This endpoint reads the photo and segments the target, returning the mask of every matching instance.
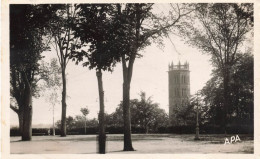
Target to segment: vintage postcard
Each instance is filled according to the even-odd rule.
[[[259,37],[260,1],[164,1],[77,1],[7,0],[2,2],[1,22],[2,26],[1,65],[1,129],[1,146],[2,158],[125,158],[222,158],[227,156],[233,158],[259,158],[259,107]]]

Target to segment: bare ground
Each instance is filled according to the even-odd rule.
[[[188,134],[183,135],[171,134],[133,134],[132,136],[133,146],[135,151],[130,152],[126,152],[122,151],[123,147],[123,135],[116,135],[111,134],[107,135],[106,150],[107,153],[119,153],[123,154],[132,153],[136,154],[141,153],[158,153],[173,154],[192,153],[205,154],[214,153],[212,154],[221,153],[254,153],[254,143],[253,136],[245,135],[238,135],[241,141],[239,142],[224,145],[225,140],[226,136],[229,140],[232,135],[225,135],[221,134],[215,135],[201,135],[199,141],[194,141],[194,135]],[[32,141],[21,141],[19,137],[10,137],[10,141],[11,151],[12,154],[93,154],[97,152],[97,148],[96,135],[70,135],[66,137],[54,136],[33,136]]]

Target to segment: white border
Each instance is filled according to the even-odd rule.
[[[119,1],[109,0],[98,1],[90,0],[65,0],[61,1],[49,0],[2,0],[1,5],[2,3],[1,10],[2,8],[1,17],[2,34],[1,41],[1,95],[1,126],[2,130],[1,139],[1,155],[3,159],[9,158],[12,159],[36,159],[34,158],[45,159],[53,158],[62,159],[66,158],[70,159],[81,158],[87,159],[86,158],[96,159],[103,158],[111,158],[115,159],[128,158],[133,158],[137,159],[146,158],[153,159],[157,158],[172,159],[185,159],[189,158],[193,159],[197,158],[202,159],[221,159],[225,158],[232,159],[260,159],[260,143],[259,122],[260,116],[259,112],[260,110],[259,106],[260,98],[259,94],[260,86],[260,70],[259,72],[260,65],[259,63],[260,57],[259,53],[260,49],[260,0],[249,1],[245,0],[218,0],[214,1],[204,0],[163,0],[159,1],[153,0],[138,0],[129,1],[123,0]],[[117,155],[113,154],[107,154],[103,155],[95,154],[31,154],[10,154],[10,111],[9,90],[10,86],[9,79],[9,4],[13,4],[52,3],[111,3],[113,2],[124,3],[128,2],[135,3],[145,2],[162,3],[186,3],[184,2],[193,3],[210,3],[214,2],[225,3],[243,3],[241,2],[250,3],[254,3],[254,71],[254,86],[255,91],[254,96],[254,103],[255,101],[254,110],[254,154],[133,154],[121,154]]]

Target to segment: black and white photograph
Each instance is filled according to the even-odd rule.
[[[127,158],[129,154],[150,154],[187,155],[203,155],[234,154],[247,154],[254,158],[259,157],[257,123],[259,112],[255,88],[259,88],[259,73],[255,75],[258,64],[255,37],[259,30],[259,25],[255,17],[256,13],[259,19],[259,1],[196,2],[184,3],[175,1],[165,2],[101,2],[61,2],[27,1],[19,3],[13,1],[4,3],[5,10],[4,19],[6,28],[2,32],[2,47],[2,91],[2,142],[2,150],[7,158],[25,157],[33,154],[36,158],[44,154],[53,159],[58,154],[67,155],[79,155],[83,158],[88,158],[87,154],[120,154]]]

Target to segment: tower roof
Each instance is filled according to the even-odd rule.
[[[177,65],[174,65],[173,62],[173,60],[169,66],[169,71],[176,70],[189,70],[189,63],[187,61],[182,65],[180,61],[179,61]]]

